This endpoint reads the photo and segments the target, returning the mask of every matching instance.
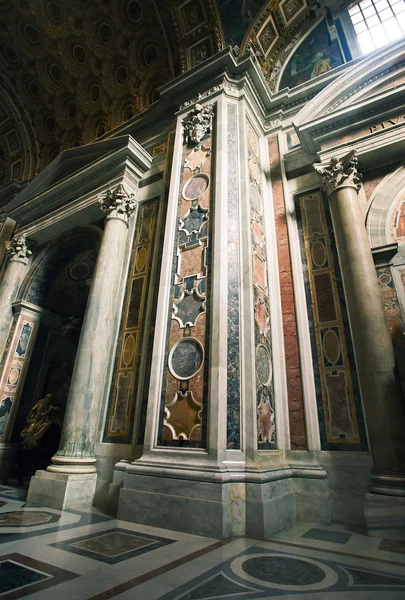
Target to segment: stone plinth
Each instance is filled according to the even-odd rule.
[[[367,529],[367,534],[373,537],[405,541],[405,496],[396,496],[371,493],[367,493],[364,505],[364,509]]]
[[[118,513],[118,519],[200,535],[223,539],[232,536],[231,497],[231,484],[229,483],[190,480],[166,477],[138,475],[133,473],[126,473],[124,479],[124,487],[120,490]]]
[[[96,488],[97,474],[74,474],[70,475],[61,473],[52,473],[40,470],[36,472],[35,476],[31,478],[27,501],[57,509],[75,509],[87,507],[92,505]]]

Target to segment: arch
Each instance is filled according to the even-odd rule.
[[[63,316],[71,316],[62,314],[64,311],[52,309],[52,286],[54,282],[62,283],[58,280],[70,269],[73,263],[81,258],[88,263],[88,272],[83,271],[77,275],[77,285],[79,285],[92,277],[96,259],[99,242],[102,233],[101,229],[95,226],[88,226],[71,230],[54,240],[44,248],[39,250],[27,275],[20,288],[18,298],[44,308],[57,312]],[[75,284],[75,274],[70,272],[70,277],[73,287]],[[87,301],[87,294],[85,300]]]
[[[34,129],[26,111],[4,75],[0,75],[0,183],[5,184],[13,180],[25,181],[33,178],[37,172],[38,168],[39,153],[36,141]]]
[[[391,224],[394,211],[405,189],[405,161],[403,164],[382,179],[371,196],[369,207],[366,218],[366,226],[368,233],[371,247],[374,248],[391,244],[396,240],[392,233],[392,226]]]

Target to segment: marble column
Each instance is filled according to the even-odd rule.
[[[9,257],[8,263],[5,269],[4,275],[0,285],[0,356],[3,353],[12,322],[12,303],[16,300],[19,289],[28,270],[28,264],[29,258],[32,253],[28,248],[25,236],[21,234],[16,234],[11,241],[5,241],[7,253]]]
[[[38,471],[31,479],[27,501],[39,503],[56,508],[80,508],[92,505],[95,492],[97,475],[96,471],[95,444],[102,404],[104,396],[110,356],[113,349],[120,295],[116,294],[121,282],[129,219],[137,207],[133,194],[128,195],[121,184],[114,190],[108,190],[105,198],[99,200],[102,208],[107,216],[86,309],[70,387],[59,450],[46,471]]]
[[[87,474],[96,472],[94,450],[101,406],[105,388],[107,368],[113,344],[118,306],[117,290],[120,284],[129,218],[136,209],[137,204],[133,196],[126,193],[121,183],[114,191],[109,190],[105,199],[100,200],[102,210],[106,213],[106,221],[84,319],[70,388],[59,451],[52,459],[53,464],[47,468],[49,472]]]
[[[358,193],[361,187],[356,155],[354,151],[339,160],[334,158],[326,165],[314,165],[329,197],[334,230],[354,344],[356,360],[374,465],[371,490],[377,494],[397,496],[405,496],[405,404],[395,374],[395,364],[392,343],[382,303],[370,246],[358,197]]]

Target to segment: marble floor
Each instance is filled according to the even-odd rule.
[[[259,599],[271,598],[319,600],[405,600],[405,544],[368,537],[348,527],[337,525],[328,526],[299,522],[275,534],[266,541],[238,538],[222,541],[119,521],[94,510],[83,511],[73,510],[59,511],[25,503],[25,491],[7,486],[0,486],[0,600],[23,598],[32,600],[65,599],[73,600],[142,599],[149,600]]]

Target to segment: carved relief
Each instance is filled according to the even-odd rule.
[[[187,145],[196,144],[200,144],[204,136],[208,134],[211,130],[211,123],[214,113],[213,104],[204,105],[196,104],[193,110],[187,116],[183,122],[185,141]]]

